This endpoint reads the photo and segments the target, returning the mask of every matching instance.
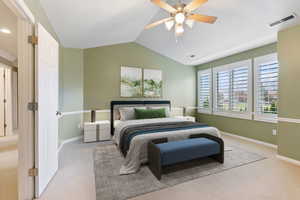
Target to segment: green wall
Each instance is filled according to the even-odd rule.
[[[208,124],[216,127],[222,131],[234,134],[245,137],[251,138],[273,144],[277,144],[277,137],[272,135],[272,130],[277,128],[277,124],[250,120],[233,118],[220,116],[205,114],[198,114],[198,119],[202,122],[208,123]],[[205,69],[218,66],[253,58],[276,52],[277,50],[276,43],[274,43],[247,51],[230,56],[207,63],[202,65],[196,66],[197,70]]]
[[[300,119],[300,77],[299,79],[300,71],[300,26],[296,26],[279,32],[278,37],[278,50],[280,65],[280,92],[279,117],[285,118]],[[279,122],[278,149],[279,154],[285,156],[295,159],[300,160],[300,123]]]
[[[83,110],[83,50],[77,49],[64,48],[60,48],[60,57],[59,94],[59,104],[60,108],[58,109],[62,112],[66,112],[81,111]],[[72,138],[78,136],[82,134],[82,130],[77,126],[83,122],[83,116],[80,112],[80,114],[75,114],[63,116],[59,121],[59,137],[60,141]]]
[[[267,123],[259,121],[249,120],[234,118],[220,116],[205,114],[198,114],[198,120],[201,122],[206,123],[217,128],[222,131],[234,134],[245,137],[254,139],[273,144],[277,144],[277,137],[272,135],[272,131],[273,129],[277,129],[277,124],[273,123]]]
[[[110,101],[120,99],[120,65],[148,68],[161,69],[163,73],[163,99],[171,100],[173,106],[194,106],[196,97],[195,96],[196,85],[195,68],[190,66],[186,66],[178,63],[170,59],[160,55],[136,43],[126,43],[115,45],[95,48],[85,49],[84,52],[84,109],[109,109]]]
[[[60,105],[60,110],[64,112],[79,111],[83,109],[83,50],[77,49],[65,48],[61,47],[60,50],[60,77],[59,75],[60,87],[59,93],[60,99],[59,98]]]

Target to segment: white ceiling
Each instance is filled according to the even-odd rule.
[[[7,34],[0,32],[0,56],[5,58],[10,61],[15,61],[17,57],[17,19],[15,15],[6,7],[2,1],[0,1],[0,29],[3,28],[9,29],[11,32],[11,34]]]
[[[145,26],[158,10],[159,9],[147,0],[70,0],[40,0],[59,38],[64,46],[76,48],[88,48],[134,41],[138,36]]]
[[[113,0],[109,1],[99,0],[40,0],[49,18],[63,45],[67,47],[80,48],[87,48],[135,41],[140,44],[170,58],[187,65],[194,65],[203,63],[232,54],[273,42],[277,41],[277,32],[282,28],[296,24],[300,24],[300,17],[290,21],[285,24],[271,28],[267,25],[293,13],[300,15],[300,0],[210,0],[195,12],[203,14],[217,16],[219,20],[214,24],[195,23],[194,29],[186,29],[184,35],[176,40],[173,32],[168,32],[163,25],[154,28],[149,30],[143,30],[144,26],[161,18],[168,17],[168,13],[152,4],[149,0],[132,0],[128,1],[120,0]],[[176,0],[170,0],[169,4],[175,4]],[[193,58],[189,58],[193,54],[197,56]],[[182,2],[188,2],[192,0],[185,0]]]

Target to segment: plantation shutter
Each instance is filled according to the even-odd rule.
[[[257,74],[257,79],[256,83],[257,91],[257,107],[256,109],[259,114],[277,114],[278,112],[278,82],[279,66],[277,61],[273,61],[273,62],[258,65]]]
[[[211,106],[211,73],[207,72],[208,73],[199,73],[198,84],[199,90],[199,94],[198,105],[199,109],[204,110],[209,110]]]
[[[230,70],[226,71],[223,71],[217,72],[216,77],[217,85],[216,83],[217,91],[217,106],[216,104],[217,111],[221,111],[221,112],[230,110],[230,95],[231,75]]]
[[[232,80],[231,99],[231,110],[235,112],[246,112],[248,109],[248,84],[249,70],[247,66],[245,67],[239,67],[232,70]]]
[[[214,94],[216,94],[216,98],[214,100],[214,113],[225,116],[235,117],[248,119],[252,119],[252,114],[251,110],[252,106],[251,90],[252,88],[252,79],[250,78],[252,74],[251,67],[251,59],[242,61],[221,66],[215,68],[213,73],[214,81]]]

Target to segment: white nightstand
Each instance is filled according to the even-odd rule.
[[[110,122],[107,120],[101,120],[103,121],[89,122],[85,122],[84,125],[84,142],[89,142],[104,141],[109,140],[111,139],[110,126]]]
[[[175,118],[184,119],[188,121],[196,122],[194,121],[196,121],[195,117],[191,116],[175,116]]]

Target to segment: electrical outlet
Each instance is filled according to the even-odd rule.
[[[272,130],[272,135],[275,136],[277,135],[277,130],[275,129]]]

